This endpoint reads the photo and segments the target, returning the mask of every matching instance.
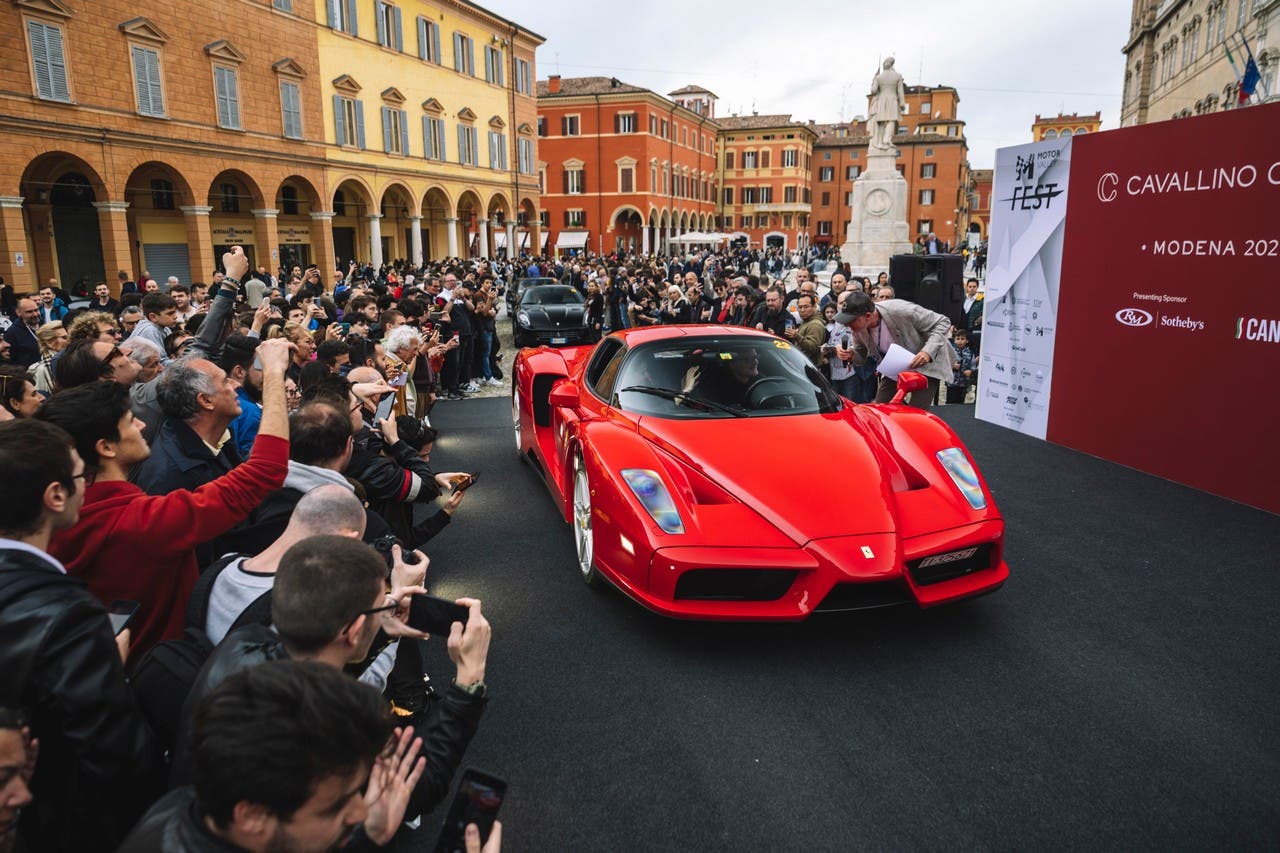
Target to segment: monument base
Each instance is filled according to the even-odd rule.
[[[912,252],[909,227],[906,221],[909,188],[906,181],[896,168],[897,149],[868,149],[868,169],[853,182],[852,215],[840,252],[842,260],[850,264],[854,275],[869,275],[873,277],[880,271],[887,271],[890,256]]]

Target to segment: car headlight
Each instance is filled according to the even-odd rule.
[[[669,492],[659,475],[654,471],[646,469],[626,469],[621,471],[621,475],[636,497],[663,531],[669,534],[680,534],[684,532],[683,524]]]
[[[987,506],[985,496],[975,470],[960,448],[949,448],[936,454],[939,461],[952,479],[953,483],[974,509],[983,509]]]
[[[519,325],[526,328],[530,326],[530,319],[528,314],[524,311],[517,312],[516,318]]]

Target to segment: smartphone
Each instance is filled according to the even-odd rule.
[[[375,425],[391,416],[393,406],[396,399],[396,394],[387,393],[384,397],[377,405],[374,420]]]
[[[409,377],[408,372],[403,372],[388,381],[388,384],[396,388],[402,387],[406,384]]]
[[[476,481],[478,479],[479,473],[471,473],[468,477],[452,487],[454,492],[464,491],[470,488]]]
[[[351,323],[347,322],[342,322],[337,324],[338,325],[343,335],[346,335],[350,333]]]
[[[113,635],[117,636],[129,625],[140,608],[139,602],[127,600],[117,600],[110,605],[108,613]]]
[[[487,842],[507,789],[507,783],[496,776],[468,767],[464,772],[450,807],[436,849],[436,853],[462,853],[465,849],[465,827],[472,823],[477,824],[482,845]]]
[[[469,615],[469,608],[450,601],[426,595],[413,595],[410,605],[410,612],[407,622],[412,628],[434,635],[448,637],[453,622],[467,623]]]

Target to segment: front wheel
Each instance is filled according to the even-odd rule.
[[[593,562],[593,540],[591,494],[587,471],[580,451],[575,453],[574,462],[573,500],[573,519],[574,535],[579,571],[584,582],[590,586],[598,586],[601,580]]]

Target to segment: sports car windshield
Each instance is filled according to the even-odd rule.
[[[575,288],[565,285],[540,285],[528,289],[521,298],[521,306],[538,305],[578,305],[584,303],[584,298]]]
[[[800,351],[784,340],[768,337],[681,337],[642,345],[627,355],[615,386],[618,406],[627,412],[668,418],[692,419],[772,416],[837,412],[842,406],[841,399]]]

